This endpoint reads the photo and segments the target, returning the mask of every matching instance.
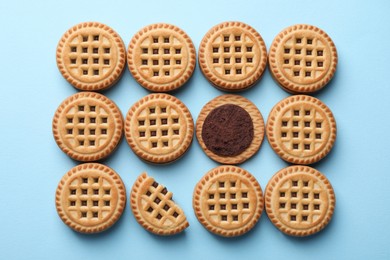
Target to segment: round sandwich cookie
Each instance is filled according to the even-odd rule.
[[[123,126],[123,120],[121,112],[114,102],[102,95],[94,92],[80,92],[69,97],[61,103],[54,115],[52,127],[54,138],[60,149],[74,160],[83,161],[94,161],[102,159],[111,154],[117,146],[122,136]]]
[[[329,153],[332,148],[336,138],[336,124],[335,119],[330,109],[320,100],[310,96],[302,95],[296,95],[284,99],[274,106],[269,115],[266,128],[268,140],[273,150],[285,161],[295,164],[312,164],[322,159]]]
[[[262,115],[256,106],[249,100],[241,96],[228,94],[219,96],[207,103],[202,109],[198,117],[196,124],[196,136],[201,147],[209,158],[223,164],[238,164],[244,162],[255,154],[260,148],[264,135],[264,123]]]
[[[145,27],[135,34],[129,44],[127,56],[128,66],[131,73],[137,82],[143,87],[153,92],[167,92],[179,88],[187,82],[192,75],[196,64],[196,60],[195,49],[191,39],[183,30],[173,25],[162,23],[157,23]]]
[[[194,130],[193,120],[189,110],[178,98],[167,94],[157,93],[159,94],[151,94],[146,96],[134,104],[128,111],[125,122],[125,134],[127,142],[135,154],[145,161],[158,164],[163,163],[168,163],[174,161],[182,156],[187,150],[192,142]]]
[[[126,51],[124,43],[118,34],[111,28],[106,25],[96,22],[85,22],[74,26],[64,33],[58,44],[56,55],[57,65],[64,78],[72,85],[79,90],[96,91],[107,89],[117,82],[121,76],[125,66],[126,60]]]
[[[142,173],[137,179],[134,184],[130,196],[131,209],[138,223],[145,229],[152,233],[159,235],[173,235],[181,232],[189,226],[189,224],[183,211],[172,199],[173,195],[167,188],[157,182],[145,173]]]
[[[272,44],[269,53],[269,66],[272,75],[282,88],[291,93],[296,94],[300,93],[307,94],[315,92],[321,89],[331,80],[335,73],[338,59],[336,48],[332,40],[323,30],[311,25],[298,24],[289,27],[285,29],[277,35]]]
[[[241,22],[225,22],[215,26],[208,31],[202,40],[199,49],[198,60],[201,70],[210,83],[221,90],[228,91],[242,91],[254,85],[261,77],[266,67],[267,59],[267,53],[265,44],[262,38],[258,32],[250,26]]]
[[[318,171],[313,168],[306,166],[290,166],[279,171],[273,176],[266,187],[265,196],[266,211],[269,218],[276,227],[285,234],[293,236],[306,236],[311,235],[320,231],[328,224],[332,217],[335,206],[335,196],[334,191],[328,179]]]
[[[193,206],[195,214],[199,221],[206,229],[215,234],[226,237],[231,237],[243,235],[252,229],[258,221],[262,213],[264,204],[262,191],[259,184],[253,175],[241,168],[234,166],[223,165],[215,168],[205,174],[195,187],[193,197]]]
[[[111,227],[119,219],[123,212],[126,202],[126,194],[125,187],[119,175],[110,168],[104,165],[96,163],[84,163],[73,168],[63,176],[56,190],[55,203],[58,214],[64,223],[77,232],[86,233],[95,233],[103,231]]]

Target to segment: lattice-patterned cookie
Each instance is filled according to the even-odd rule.
[[[85,163],[77,166],[71,169],[68,173],[64,175],[59,184],[56,193],[56,206],[58,214],[64,223],[74,230],[83,233],[93,233],[100,232],[109,228],[120,218],[124,209],[126,201],[126,194],[125,187],[119,175],[110,168],[104,165],[96,163]]]
[[[203,176],[194,189],[193,202],[193,207],[197,218],[202,225],[211,232],[223,236],[229,237],[242,235],[252,229],[258,221],[263,211],[263,197],[261,188],[255,177],[243,169],[235,166],[220,166],[211,170]]]
[[[134,153],[142,159],[154,163],[167,163],[176,160],[186,152],[192,142],[194,129],[192,117],[187,107],[178,99],[173,96],[166,94],[150,94],[137,102],[129,109],[125,123],[125,134],[127,141]]]
[[[258,32],[248,25],[240,22],[225,22],[212,27],[204,37],[199,48],[198,59],[201,70],[207,79],[215,86],[223,90],[232,91],[238,91],[246,89],[254,85],[261,77],[265,69],[267,60],[267,55],[265,43]]]
[[[113,85],[121,76],[125,66],[126,52],[124,43],[118,34],[111,28],[103,24],[95,22],[85,22],[77,25],[68,30],[62,37],[58,44],[56,57],[59,70],[66,80],[76,88],[82,90],[96,91],[105,89]]]
[[[318,28],[310,25],[295,25],[285,29],[277,35],[271,46],[269,54],[269,63],[271,73],[282,88],[291,93],[311,93],[322,89],[332,78],[335,72],[338,58],[336,48],[332,40],[325,32]]]
[[[198,117],[196,124],[196,136],[201,147],[210,158],[220,163],[227,164],[238,164],[244,162],[255,154],[260,148],[264,135],[264,123],[262,115],[256,106],[249,100],[241,96],[228,94],[230,95],[222,95],[213,99],[203,107]]]
[[[121,138],[123,129],[123,120],[121,112],[114,102],[100,94],[92,92],[82,92],[71,96],[64,101],[58,108],[53,119],[53,133],[55,140],[62,151],[72,158],[79,161],[94,161],[102,159],[106,157],[114,151],[118,144]]]
[[[313,97],[302,95],[296,95],[284,99],[274,106],[269,116],[267,123],[267,134],[268,140],[273,150],[283,159],[288,162],[296,164],[312,164],[324,158],[331,150],[335,141],[336,135],[336,124],[335,119],[330,109],[323,103],[319,100]]]
[[[183,211],[172,199],[173,194],[165,187],[155,181],[153,177],[149,177],[146,173],[142,173],[137,179],[133,186],[130,197],[131,208],[138,223],[147,230],[158,235],[171,235],[179,233],[188,227],[189,224]]]
[[[334,211],[335,203],[335,195],[332,186],[326,177],[318,171],[308,166],[291,166],[281,170],[275,174],[269,182],[266,188],[265,195],[266,211],[268,216],[274,225],[280,230],[286,234],[294,236],[305,236],[313,234],[323,229],[330,221]]]
[[[173,25],[161,23],[147,26],[140,30],[132,39],[129,44],[127,56],[129,69],[134,78],[140,85],[149,90],[155,92],[164,92],[171,91],[180,87],[187,82],[192,75],[196,64],[195,48],[189,36],[181,29]]]

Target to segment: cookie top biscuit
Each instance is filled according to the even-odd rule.
[[[129,110],[126,117],[125,126],[125,134],[127,142],[136,155],[146,161],[154,163],[166,163],[174,161],[183,155],[187,150],[192,142],[194,129],[193,120],[188,108],[176,97],[166,94],[151,94],[143,98],[134,104]]]
[[[147,230],[158,235],[171,235],[179,233],[189,226],[189,224],[183,211],[172,199],[173,194],[167,190],[167,188],[156,182],[153,177],[149,177],[145,172],[139,176],[134,184],[130,195],[131,199],[130,201],[132,210],[137,221],[137,222]]]
[[[102,159],[111,154],[117,146],[122,136],[123,126],[123,120],[121,112],[114,102],[100,94],[92,92],[80,92],[69,97],[61,103],[54,115],[52,126],[55,141],[62,151],[72,158],[79,161],[94,161]]]
[[[162,23],[148,25],[135,34],[129,44],[127,56],[128,66],[131,73],[137,82],[143,87],[153,92],[165,92],[174,90],[180,87],[186,83],[192,75],[196,64],[195,49],[190,37],[182,30],[176,26]]]
[[[125,187],[119,175],[110,168],[104,165],[96,163],[85,163],[72,168],[69,172],[64,175],[60,182],[56,191],[56,197],[55,199],[57,212],[64,223],[74,230],[83,233],[95,233],[103,231],[112,226],[121,216],[125,207],[126,197]]]
[[[206,173],[196,186],[194,190],[193,201],[193,207],[196,215],[200,223],[211,232],[221,236],[229,237],[242,235],[252,229],[259,219],[263,210],[263,197],[261,187],[255,178],[248,172],[236,166],[219,166]]]
[[[332,148],[336,138],[336,124],[335,119],[330,109],[321,101],[313,97],[302,95],[296,95],[284,99],[274,106],[269,115],[266,127],[268,140],[273,150],[285,161],[296,164],[312,164],[322,159],[329,153]]]
[[[267,60],[267,55],[265,43],[259,33],[254,29],[248,25],[240,22],[225,22],[215,26],[209,30],[202,40],[199,48],[198,59],[201,70],[207,79],[216,87],[228,91],[238,91],[246,89],[254,85],[261,77],[265,69]]]
[[[286,28],[276,36],[271,46],[269,54],[269,64],[271,73],[282,88],[291,93],[312,93],[321,89],[330,81],[335,73],[338,59],[335,45],[331,39],[325,32],[318,28],[310,25],[304,25],[300,24]]]
[[[121,76],[125,66],[126,52],[124,43],[118,34],[111,28],[106,25],[96,22],[85,22],[74,26],[66,32],[58,43],[56,57],[58,68],[65,79],[76,88],[81,90],[96,91],[105,89],[111,87]]]
[[[255,154],[260,148],[264,135],[264,122],[261,113],[253,103],[247,99],[241,96],[228,94],[217,97],[206,104],[202,109],[198,117],[196,124],[196,136],[201,147],[210,158],[220,163],[227,164],[238,164],[244,162]]]
[[[287,235],[298,236],[305,236],[313,234],[323,229],[330,221],[334,211],[335,203],[335,195],[332,186],[325,176],[318,171],[308,166],[291,166],[281,170],[275,174],[269,182],[266,188],[265,195],[266,211],[269,218],[276,227]]]

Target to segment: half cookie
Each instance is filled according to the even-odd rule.
[[[172,199],[173,194],[170,192],[163,186],[155,181],[153,177],[149,177],[146,173],[142,173],[138,178],[134,184],[131,193],[131,198],[130,202],[133,213],[138,223],[147,230],[158,235],[171,235],[179,233],[189,226],[187,220],[183,211]]]

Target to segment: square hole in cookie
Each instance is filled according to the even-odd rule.
[[[295,150],[299,149],[299,145],[297,144],[293,144],[293,149]]]
[[[81,212],[81,216],[82,218],[86,218],[87,216],[87,212]]]
[[[299,122],[297,121],[293,121],[293,126],[297,127],[298,125],[299,127]]]
[[[218,53],[219,49],[218,47],[213,47],[213,53]]]
[[[242,192],[241,196],[243,197],[241,198],[247,198],[248,197],[248,193],[246,192]]]
[[[310,138],[310,133],[305,133],[305,137],[306,139]]]
[[[225,187],[225,182],[219,182],[219,187],[221,188]]]
[[[88,178],[82,178],[82,182],[84,183],[88,183]]]
[[[99,201],[93,201],[93,206],[98,206],[99,205]]]
[[[159,63],[159,61],[157,60],[153,60],[153,65],[158,65]]]
[[[158,71],[154,71],[153,74],[153,76],[159,76],[159,72]]]
[[[77,47],[73,46],[69,49],[71,49],[71,52],[77,52]]]
[[[236,186],[236,182],[231,182],[230,185],[231,187],[235,187]]]
[[[323,62],[317,62],[317,66],[319,67],[323,67]]]
[[[90,146],[95,146],[95,140],[90,140],[89,142]]]
[[[241,39],[242,38],[238,35],[239,36],[235,36],[235,41],[240,41]]]
[[[179,65],[181,64],[181,60],[176,60],[176,64]]]
[[[225,58],[224,61],[225,64],[229,64],[230,62],[230,58]]]
[[[227,215],[222,215],[221,217],[221,221],[227,221]]]
[[[89,48],[86,47],[82,48],[82,53],[88,53],[88,49]]]
[[[143,48],[142,51],[142,53],[147,54],[148,53],[148,49],[147,48]]]
[[[153,39],[153,43],[158,43],[158,37],[154,37]]]
[[[150,125],[156,125],[156,120],[154,119],[152,119],[149,121]]]
[[[297,204],[293,203],[291,203],[291,209],[296,209],[297,208]]]
[[[232,204],[231,206],[232,210],[236,210],[237,208],[237,204]]]
[[[157,49],[153,49],[152,52],[154,54],[158,54],[159,52],[159,50]]]
[[[146,194],[148,196],[150,196],[152,193],[149,191],[147,191]]]
[[[303,181],[303,185],[304,187],[308,187],[309,183],[308,181]]]
[[[309,209],[309,205],[308,204],[304,204],[303,206],[303,210],[308,210]]]
[[[163,136],[167,136],[168,134],[168,130],[162,130],[161,135]]]
[[[312,50],[306,50],[306,55],[312,55]]]
[[[110,54],[110,48],[104,48],[104,53],[108,54],[109,52]]]
[[[110,189],[106,189],[108,190],[105,190],[105,195],[110,195]]]
[[[305,128],[306,127],[310,127],[310,121],[308,121],[304,123]]]
[[[209,199],[214,199],[214,194],[209,194]]]
[[[321,133],[317,133],[316,135],[316,139],[321,139]]]
[[[314,193],[314,199],[319,199],[320,195],[319,193]]]
[[[310,62],[312,61],[307,61],[306,64],[307,67],[310,67],[312,63]]]
[[[219,63],[219,58],[213,58],[213,63],[215,64]]]
[[[241,63],[241,58],[235,58],[235,62],[237,63]]]
[[[230,195],[230,199],[235,199],[236,198],[236,194],[235,193],[231,193]]]
[[[104,202],[105,206],[110,206],[110,201],[106,201]]]
[[[150,213],[153,212],[153,208],[151,207],[150,207],[146,210]]]
[[[79,146],[84,146],[84,140],[80,140],[79,142]]]
[[[279,203],[279,208],[285,208],[286,204],[287,203]]]
[[[169,71],[165,71],[164,75],[165,73],[165,76],[169,76],[170,74],[170,72]]]
[[[298,44],[302,43],[302,39],[301,38],[297,38],[296,41],[297,45]]]
[[[84,129],[79,129],[78,134],[80,135],[84,135]]]
[[[229,41],[229,36],[224,36],[224,40],[225,42]]]
[[[294,116],[299,116],[300,112],[299,110],[294,110]]]
[[[81,206],[87,206],[87,201],[86,200],[82,200],[81,202]]]
[[[85,195],[86,193],[87,195],[88,191],[87,189],[83,189],[82,188],[81,193]]]
[[[170,65],[170,60],[164,60],[164,65]]]
[[[88,70],[83,70],[83,75],[88,75]]]
[[[152,148],[156,148],[157,146],[157,142],[152,142],[151,145],[152,143]]]
[[[72,195],[76,195],[76,189],[70,189],[70,194]]]
[[[248,209],[249,207],[249,203],[243,203],[243,207],[244,209]]]
[[[224,52],[230,52],[230,47],[224,47]]]
[[[175,53],[177,54],[181,54],[181,48],[177,48],[179,49],[175,49]]]
[[[314,204],[314,210],[320,210],[320,205],[318,204]]]
[[[295,54],[301,54],[301,49],[296,49],[295,52]]]
[[[99,63],[99,59],[98,58],[94,58],[93,61],[94,64],[98,64]]]
[[[99,35],[96,35],[93,37],[94,41],[99,41]]]
[[[152,131],[150,132],[151,136],[156,136],[156,131]]]
[[[225,198],[225,193],[220,193],[219,196],[222,200],[223,199]]]
[[[70,62],[71,60],[71,64],[76,64],[76,59],[71,59]]]
[[[94,129],[90,129],[89,133],[90,131],[90,135],[95,135],[96,130]]]
[[[300,60],[294,60],[294,65],[300,65]]]
[[[140,126],[144,126],[145,125],[145,121],[144,120],[140,120],[138,121],[139,125]]]
[[[157,204],[158,204],[162,201],[158,198],[159,197],[155,198],[154,202]]]
[[[73,129],[67,129],[67,134],[73,134]]]
[[[148,65],[148,60],[144,59],[142,61],[142,65]]]
[[[209,210],[215,210],[215,205],[209,205]]]
[[[88,59],[82,59],[82,64],[88,64]]]
[[[102,119],[102,123],[107,123],[108,119],[109,118],[103,117]]]
[[[168,48],[164,49],[164,54],[169,54],[170,53],[170,49],[166,49]]]
[[[164,39],[164,43],[169,43],[169,37],[165,37]]]
[[[305,150],[310,150],[310,144],[305,144],[304,147]]]
[[[67,118],[67,123],[73,123],[73,118]]]
[[[292,198],[297,197],[297,192],[291,192],[291,196]]]
[[[247,48],[247,52],[252,52],[252,46],[248,46]]]
[[[310,44],[308,45],[312,44],[313,40],[311,39],[307,39],[307,44]]]
[[[321,122],[317,122],[316,125],[317,128],[321,128]]]
[[[179,215],[177,212],[174,212],[173,215],[173,217],[177,218]]]
[[[166,212],[167,211],[170,209],[169,205],[165,204],[163,208]]]
[[[238,215],[233,215],[232,218],[233,223],[234,222],[238,221]]]
[[[236,72],[236,74],[242,74],[242,70],[241,69],[237,69]]]
[[[220,210],[226,210],[226,205],[225,204],[221,204],[220,206]]]
[[[308,198],[309,194],[307,193],[303,193],[303,198]]]
[[[102,135],[106,135],[107,133],[107,129],[101,129],[101,133]]]
[[[323,52],[324,51],[321,50],[317,51],[317,56],[323,56]]]
[[[179,135],[179,130],[175,130],[173,131],[174,135]]]
[[[228,75],[230,74],[230,70],[225,70],[225,74]]]
[[[292,186],[296,187],[297,185],[298,187],[298,181],[292,181]]]
[[[294,76],[299,76],[300,74],[300,72],[299,71],[295,71],[293,72]]]
[[[173,123],[177,124],[178,122],[179,124],[179,118],[173,118]]]
[[[303,215],[302,217],[302,221],[307,221],[308,220],[308,216]]]
[[[293,132],[293,136],[294,138],[298,138],[299,136],[299,132]]]
[[[241,52],[241,47],[235,47],[235,52]]]
[[[289,64],[289,59],[284,59],[284,64]]]
[[[310,71],[306,71],[305,73],[305,77],[310,77],[311,76],[311,72]]]
[[[93,189],[93,193],[94,195],[98,195],[99,193],[99,189]]]
[[[282,132],[281,135],[281,137],[287,137],[287,133],[286,132]]]
[[[93,53],[96,54],[98,53],[98,48],[93,48]]]
[[[288,122],[286,121],[282,121],[282,126],[285,126],[283,127],[287,126]]]
[[[291,215],[290,218],[291,221],[296,221],[296,216]]]
[[[75,206],[76,205],[76,201],[70,201],[69,206]]]

